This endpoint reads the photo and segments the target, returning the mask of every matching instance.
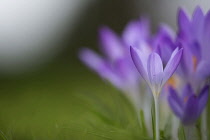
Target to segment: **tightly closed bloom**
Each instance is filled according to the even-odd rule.
[[[180,49],[177,47],[173,52],[165,68],[163,68],[163,63],[161,58],[158,54],[154,52],[150,53],[147,46],[144,46],[144,48],[142,44],[141,48],[137,48],[133,47],[130,48],[131,56],[136,67],[139,72],[146,82],[147,82],[151,89],[153,93],[153,95],[159,95],[160,91],[161,91],[162,87],[168,79],[172,76],[176,69],[180,61],[182,54],[183,49],[182,48]]]
[[[200,7],[197,7],[194,12],[192,18],[190,19],[186,12],[182,9],[179,10],[178,15],[178,34],[177,41],[183,46],[184,50],[183,54],[183,58],[180,64],[182,72],[182,76],[185,76],[186,79],[193,84],[194,87],[200,85],[201,81],[203,81],[208,77],[210,76],[210,63],[209,58],[210,46],[209,42],[210,36],[210,11],[205,15],[201,9]]]
[[[170,86],[169,91],[170,95],[168,97],[168,101],[171,108],[175,115],[180,119],[183,124],[188,125],[192,124],[198,119],[205,107],[207,103],[209,94],[209,86],[205,86],[197,96],[193,91],[192,88],[189,84],[185,86],[180,96],[176,91],[176,90],[171,87]]]

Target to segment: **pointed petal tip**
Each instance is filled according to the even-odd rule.
[[[180,29],[185,29],[188,25],[189,27],[190,21],[190,19],[188,14],[183,8],[179,8],[178,11],[177,18],[178,18],[177,22],[178,20],[178,25]]]
[[[197,5],[195,8],[193,16],[194,15],[196,14],[194,13],[202,13],[202,16],[204,14],[202,9],[200,5]]]
[[[176,70],[180,62],[182,56],[183,50],[183,48],[182,48],[178,50],[178,46],[173,52],[165,68],[164,69],[164,77],[163,84],[165,84],[165,83],[173,74]]]

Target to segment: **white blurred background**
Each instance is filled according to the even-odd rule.
[[[77,19],[80,15],[87,4],[91,4],[91,0],[0,0],[0,71],[8,73],[20,72],[30,68],[33,68],[47,60],[57,53],[63,47],[58,45],[59,44],[54,45],[58,40],[64,36],[65,30],[67,28],[73,28],[75,23]]]

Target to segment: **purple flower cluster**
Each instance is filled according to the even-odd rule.
[[[143,84],[143,78],[145,80],[152,92],[154,97],[158,97],[162,90],[163,86],[168,88],[168,100],[170,108],[183,124],[188,125],[193,123],[197,120],[207,104],[209,92],[209,87],[206,82],[210,75],[210,62],[208,58],[210,51],[210,11],[205,15],[199,6],[194,11],[192,18],[191,19],[183,9],[179,9],[178,14],[178,29],[176,33],[166,25],[161,25],[156,34],[152,35],[150,32],[150,28],[149,21],[146,19],[131,21],[126,27],[121,36],[117,35],[107,27],[102,27],[99,32],[100,43],[103,56],[97,54],[91,50],[86,48],[81,50],[80,54],[80,58],[88,67],[97,72],[102,77],[124,92],[141,91],[140,84]],[[171,82],[175,76],[172,76],[176,70],[176,77],[182,82],[178,83]],[[142,78],[138,77],[140,72]],[[144,98],[141,96],[135,96],[137,97]]]

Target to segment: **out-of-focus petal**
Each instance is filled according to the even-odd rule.
[[[204,60],[200,62],[197,67],[196,72],[196,77],[198,81],[205,80],[209,75],[210,77],[210,64],[209,60],[208,62]]]
[[[170,106],[172,110],[175,114],[177,117],[182,118],[183,112],[183,104],[181,100],[178,96],[177,92],[172,88],[170,86],[169,91],[170,95],[168,97],[168,101]]]
[[[182,120],[182,122],[186,125],[190,125],[188,124],[194,123],[194,122],[198,117],[199,116],[198,112],[199,114],[198,109],[198,102],[199,104],[198,99],[195,95],[193,95],[188,98],[190,99],[188,99],[184,109],[184,114]]]
[[[173,74],[178,66],[179,63],[182,55],[183,49],[182,47],[179,51],[179,48],[177,47],[173,52],[164,70],[164,77],[162,85],[163,84],[173,75]]]
[[[91,50],[86,48],[82,49],[79,53],[79,58],[90,68],[97,72],[102,71],[103,67],[104,69],[105,62],[101,57]]]
[[[85,49],[87,48],[83,49],[82,49],[79,54],[79,58],[91,69],[98,73],[102,78],[106,79],[119,88],[122,88],[122,83],[115,73],[114,72],[111,67],[107,62],[107,61],[102,58],[99,56],[94,52],[89,49]]]
[[[194,10],[192,18],[193,22],[199,22],[197,21],[195,20],[201,20],[199,19],[204,18],[204,14],[200,6],[196,6],[195,10]]]
[[[194,57],[196,57],[197,61],[200,61],[202,55],[201,52],[201,47],[199,43],[200,42],[195,41],[193,42],[189,45],[191,47],[189,48],[192,53],[193,53]]]
[[[139,19],[141,20],[132,21],[127,25],[124,31],[122,36],[123,38],[123,39],[128,46],[128,47],[131,46],[137,46],[139,42],[147,40],[147,38],[149,38],[150,31],[149,26],[150,26],[149,24],[149,20],[147,19]]]
[[[147,58],[145,58],[141,57],[143,58],[138,57],[142,54],[138,54],[141,52],[136,48],[132,47],[130,47],[130,51],[132,59],[134,63],[134,64],[141,75],[148,83],[148,75],[146,70],[147,70],[145,65],[146,64],[142,63],[146,61],[147,63]]]
[[[178,25],[181,30],[185,30],[187,26],[188,28],[190,24],[190,22],[189,17],[185,11],[181,8],[180,8],[178,12]]]
[[[202,56],[205,60],[209,60],[210,44],[209,45],[210,31],[210,12],[209,10],[205,17],[203,30],[202,35],[202,41],[201,39],[202,47]]]
[[[182,96],[183,101],[187,101],[188,97],[192,96],[194,93],[192,87],[191,88],[190,84],[185,84],[187,85],[183,88],[181,98]]]
[[[199,100],[198,98],[199,102],[198,109],[199,110],[199,114],[201,114],[205,107],[208,101],[209,95],[209,86],[205,86],[201,91],[201,93],[199,95]]]
[[[196,38],[200,39],[202,36],[201,37],[202,30],[204,19],[204,14],[202,10],[199,6],[197,6],[194,11],[192,18],[192,28],[194,32],[193,33],[196,37]]]
[[[173,30],[166,25],[164,24],[163,23],[160,27],[158,32],[154,39],[154,44],[155,48],[154,48],[155,50],[160,56],[163,62],[164,63],[166,64],[170,58],[171,55],[173,51],[176,47],[174,41],[175,34],[174,34]]]
[[[119,37],[110,29],[107,27],[102,27],[101,29],[100,27],[99,33],[100,41],[102,49],[102,51],[108,56],[106,57],[112,60],[115,60],[123,56],[124,54],[125,49],[123,44]]]
[[[183,53],[182,58],[180,62],[179,68],[180,72],[179,70],[180,73],[179,73],[183,78],[184,79],[188,80],[190,78],[193,71],[193,65],[192,56],[193,58],[191,51],[190,53],[190,49],[189,48],[185,46],[184,50],[183,48]]]

